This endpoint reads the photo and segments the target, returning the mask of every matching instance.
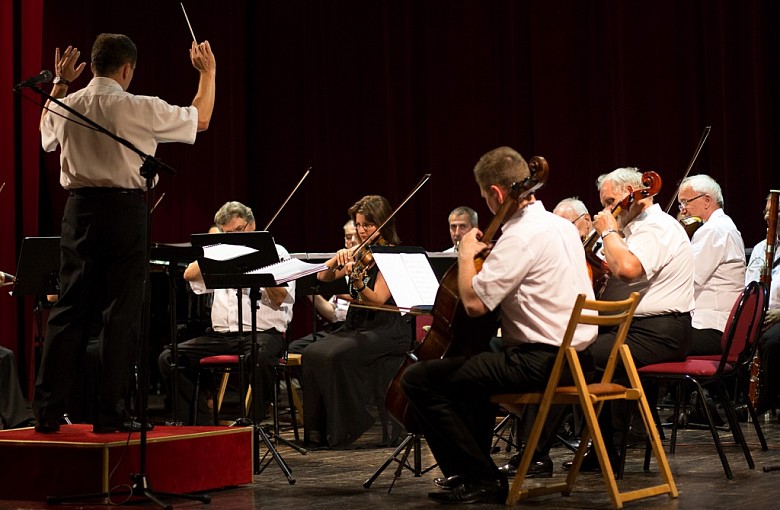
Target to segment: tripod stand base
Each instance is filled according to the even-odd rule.
[[[111,493],[95,493],[60,497],[54,496],[48,496],[46,499],[47,504],[73,503],[80,502],[88,502],[92,500],[101,499],[107,504],[113,505],[138,502],[139,498],[146,498],[165,510],[173,509],[172,505],[163,502],[160,498],[170,498],[194,500],[207,504],[211,502],[211,496],[203,494],[181,494],[165,492],[155,492],[151,487],[147,475],[143,474],[135,474],[131,476],[132,485],[129,491],[119,491]],[[126,497],[121,503],[111,499],[120,496]]]
[[[419,477],[436,467],[436,463],[424,469],[421,466],[422,462],[421,457],[421,436],[410,432],[390,456],[370,478],[363,483],[364,488],[368,489],[387,467],[393,462],[399,463],[394,474],[394,478],[388,490],[388,494],[391,491],[396,481],[401,475],[404,468],[410,470],[415,477]],[[413,454],[414,464],[410,465],[407,460],[413,448]],[[397,459],[400,454],[402,459]]]
[[[266,468],[272,460],[276,461],[283,473],[286,477],[290,485],[295,484],[295,480],[292,475],[292,471],[276,449],[267,432],[260,426],[255,426],[255,470],[255,475],[261,474]],[[267,450],[261,459],[259,454],[259,444],[261,440],[267,448]]]

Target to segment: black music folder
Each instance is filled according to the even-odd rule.
[[[254,231],[252,232],[239,232],[204,234],[191,234],[192,246],[200,247],[202,253],[197,260],[207,288],[232,288],[269,287],[278,286],[272,274],[246,274],[251,271],[280,262],[273,237],[269,231]]]
[[[54,295],[59,294],[60,246],[60,237],[27,237],[23,239],[16,273],[16,279],[14,284],[13,295],[23,296],[28,295]]]

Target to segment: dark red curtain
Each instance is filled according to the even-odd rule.
[[[167,193],[154,215],[154,241],[179,242],[208,227],[215,210],[226,200],[240,199],[253,207],[261,227],[269,220],[308,166],[314,170],[271,227],[276,239],[291,251],[333,251],[341,245],[341,227],[348,207],[363,195],[378,192],[397,204],[426,172],[433,178],[397,216],[403,242],[436,250],[448,246],[446,216],[457,205],[471,205],[479,211],[483,225],[490,219],[470,173],[479,155],[499,145],[511,145],[527,156],[544,155],[552,168],[547,187],[537,195],[550,207],[566,196],[579,195],[594,212],[600,208],[594,182],[597,175],[628,164],[658,171],[665,182],[658,200],[666,207],[706,125],[713,131],[691,173],[710,173],[723,186],[727,212],[735,219],[749,247],[766,235],[761,212],[768,189],[779,186],[774,139],[778,139],[778,32],[769,25],[780,13],[780,4],[771,0],[732,2],[724,0],[659,1],[497,0],[380,0],[372,1],[284,0],[211,2],[192,0],[185,3],[196,37],[211,41],[218,61],[217,102],[212,125],[193,145],[161,146],[157,154],[179,171],[175,177],[163,176],[158,191]],[[41,49],[6,84],[51,66],[55,46],[77,45],[86,58],[95,35],[101,32],[126,32],[139,46],[139,62],[131,92],[157,95],[173,103],[190,104],[197,78],[186,54],[191,38],[178,1],[141,0],[118,4],[95,0],[43,1],[43,23],[24,32]],[[64,194],[59,185],[57,155],[45,155],[41,167],[39,234],[58,234]],[[34,215],[5,200],[19,196],[17,181],[0,196],[4,222],[11,221],[16,236],[36,234]],[[36,138],[37,108],[23,105],[12,127],[14,138]],[[2,245],[3,263],[13,265],[14,251]],[[20,35],[13,41],[13,55],[22,55]],[[2,5],[20,5],[28,2],[2,0]],[[28,148],[27,157],[37,158],[37,148]],[[87,71],[74,88],[88,83]],[[10,154],[3,150],[4,172]]]
[[[0,96],[0,185],[5,184],[0,196],[0,270],[9,273],[16,273],[17,258],[22,238],[27,235],[36,235],[38,227],[39,185],[40,162],[38,152],[37,117],[40,111],[32,102],[24,101],[22,96],[12,92],[13,85],[25,77],[36,75],[41,71],[41,50],[42,0],[0,0],[0,81],[3,92]],[[22,378],[33,372],[32,341],[32,298],[12,297],[7,291],[12,287],[3,287],[0,293],[0,344],[13,349],[17,355],[19,371]]]

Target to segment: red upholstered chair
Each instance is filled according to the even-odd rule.
[[[214,414],[214,424],[219,424],[219,415],[226,391],[230,373],[234,372],[238,372],[238,385],[240,393],[240,401],[242,404],[241,417],[247,417],[246,410],[251,402],[251,393],[252,389],[250,384],[245,396],[244,393],[243,372],[244,355],[218,355],[205,357],[200,360],[196,378],[195,391],[192,405],[197,406],[200,389],[200,384],[203,372],[208,371],[215,375],[222,375],[219,386],[216,390],[213,406]],[[193,409],[193,415],[197,422],[197,410]]]
[[[735,303],[723,334],[722,343],[723,354],[719,356],[690,358],[682,362],[664,363],[649,365],[637,370],[643,379],[654,379],[656,383],[661,380],[670,382],[677,387],[675,403],[674,416],[679,416],[681,403],[684,399],[684,385],[690,383],[694,386],[702,402],[705,402],[704,387],[708,387],[719,399],[725,411],[734,440],[741,446],[750,469],[754,469],[754,463],[735,412],[734,404],[726,391],[725,379],[735,377],[751,360],[759,338],[768,303],[766,285],[753,281],[742,292]],[[732,473],[710,411],[705,404],[704,412],[727,478],[733,479]],[[747,401],[747,407],[750,414],[763,450],[767,451],[767,445],[752,405]],[[670,443],[670,452],[674,454],[676,443],[678,424],[675,418]]]

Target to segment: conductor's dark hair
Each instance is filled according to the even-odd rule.
[[[129,37],[121,34],[111,34],[103,33],[98,36],[92,47],[91,60],[94,72],[96,76],[105,76],[111,74],[116,71],[124,65],[128,63],[135,67],[137,60],[137,47]]]

